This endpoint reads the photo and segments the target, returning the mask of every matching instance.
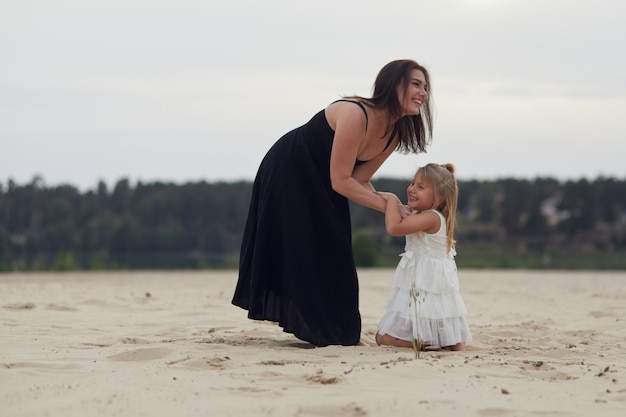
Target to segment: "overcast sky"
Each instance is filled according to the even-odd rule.
[[[100,179],[112,186],[122,177],[135,181],[217,181],[252,180],[264,152],[285,132],[304,123],[318,111],[342,95],[369,95],[377,72],[385,63],[398,58],[413,58],[430,70],[437,115],[432,146],[426,155],[393,155],[376,176],[411,178],[417,166],[430,162],[454,162],[460,179],[529,178],[548,176],[564,180],[608,176],[626,179],[626,0],[318,0],[314,1],[274,0],[0,0],[0,183],[26,184],[39,174],[48,186],[67,182],[84,190],[95,188]]]

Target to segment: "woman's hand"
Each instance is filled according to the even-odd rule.
[[[375,193],[379,195],[389,204],[397,204],[399,213],[402,219],[407,217],[412,214],[413,210],[409,206],[402,204],[397,196],[390,192],[386,192],[378,191]]]
[[[376,194],[380,195],[382,197],[387,201],[388,201],[391,199],[393,200],[394,198],[398,200],[399,201],[398,197],[393,193],[389,192],[380,191],[376,191]]]

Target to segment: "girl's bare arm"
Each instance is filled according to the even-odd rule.
[[[385,224],[387,232],[393,236],[405,236],[409,234],[424,231],[428,233],[436,233],[440,227],[440,219],[438,215],[432,211],[428,211],[412,214],[403,218],[401,213],[397,206],[401,204],[397,196],[395,199],[388,197],[385,213]]]

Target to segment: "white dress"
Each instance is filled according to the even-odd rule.
[[[471,340],[471,333],[464,316],[468,313],[460,293],[456,265],[454,260],[455,250],[447,251],[446,221],[443,215],[435,210],[430,210],[440,215],[441,227],[437,233],[418,232],[406,236],[405,252],[400,255],[401,259],[395,271],[393,282],[393,289],[386,305],[386,312],[380,321],[378,334],[387,334],[406,341],[418,340],[427,345],[446,347]]]

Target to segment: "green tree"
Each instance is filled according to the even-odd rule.
[[[353,252],[356,265],[360,267],[371,267],[376,265],[377,255],[377,249],[373,238],[364,233],[356,232],[353,237]]]

